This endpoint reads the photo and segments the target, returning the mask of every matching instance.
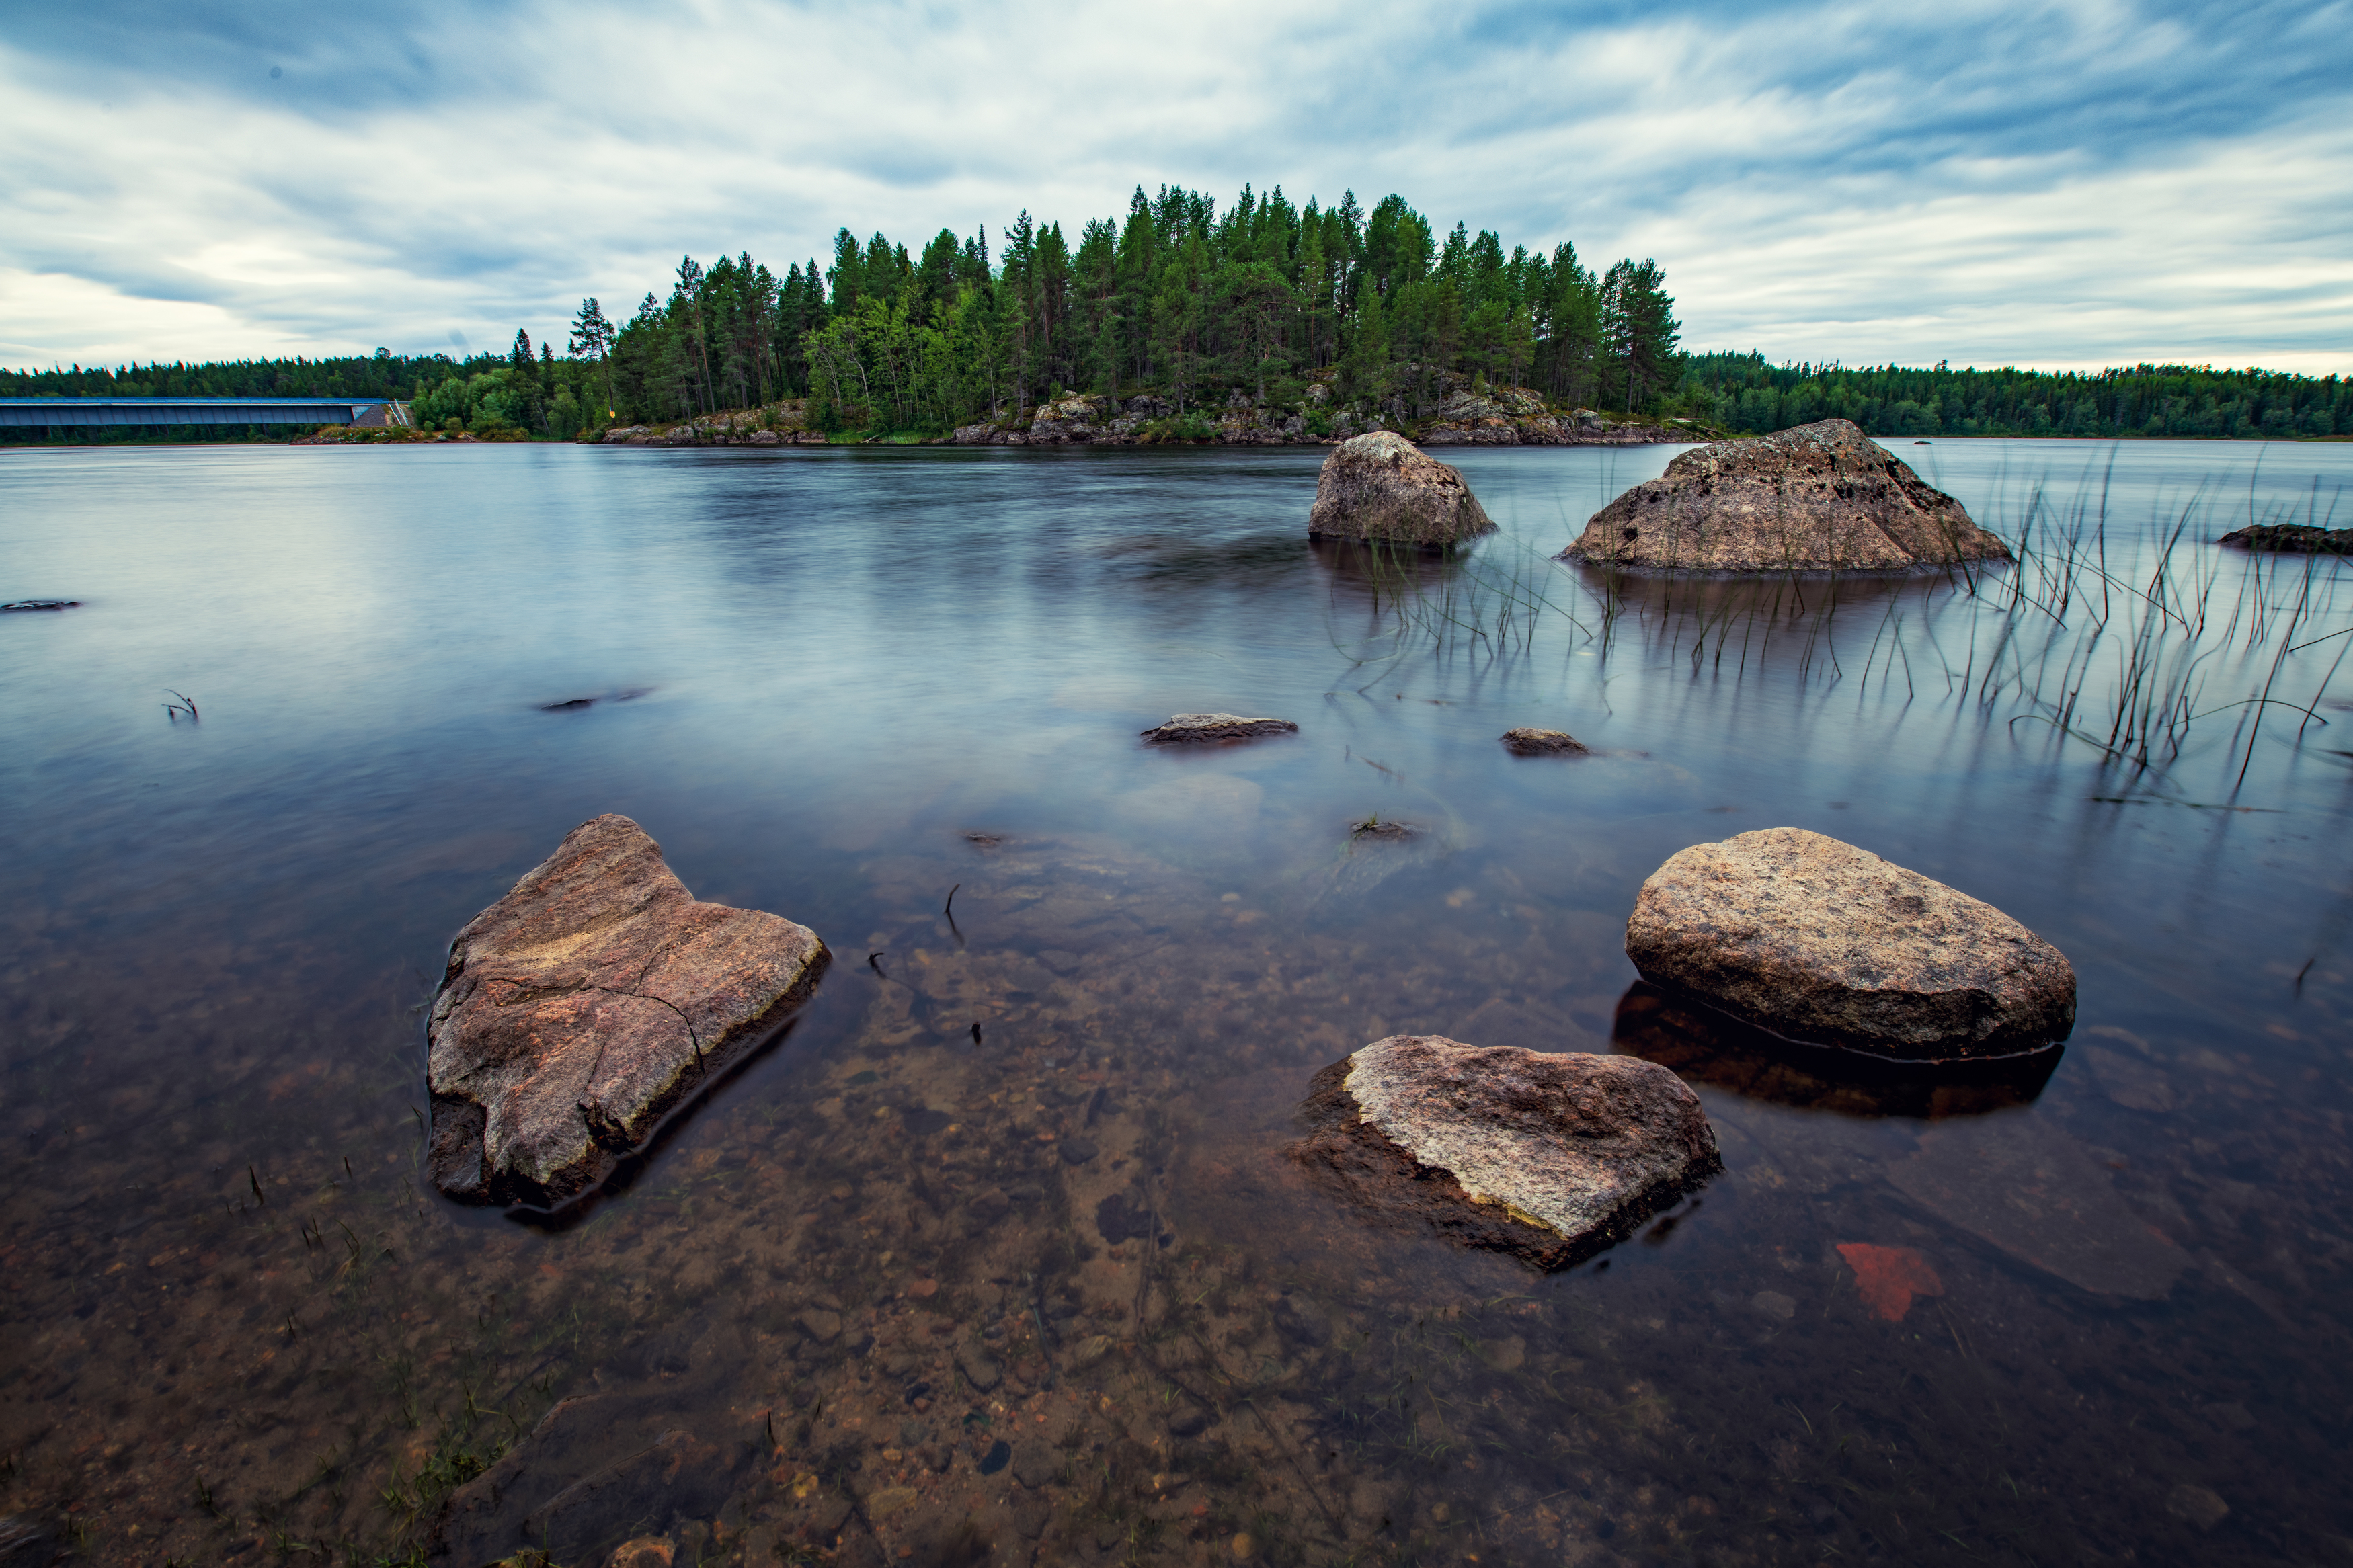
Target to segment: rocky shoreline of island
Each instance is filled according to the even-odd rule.
[[[1238,447],[1334,446],[1360,435],[1387,430],[1425,446],[1619,446],[1704,441],[1718,434],[1693,421],[1616,420],[1588,407],[1557,408],[1535,390],[1434,375],[1431,399],[1418,404],[1403,397],[1341,399],[1328,384],[1312,384],[1298,404],[1289,405],[1236,389],[1214,405],[1184,402],[1152,389],[1127,395],[1071,394],[928,437],[873,436],[819,428],[809,399],[790,399],[670,423],[630,424],[600,430],[592,437],[600,444],[670,447],[923,444],[967,447],[1033,447],[1203,445]]]

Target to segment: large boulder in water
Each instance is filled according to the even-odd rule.
[[[1562,556],[1621,566],[1738,573],[1789,571],[1892,571],[2010,557],[2001,540],[1975,525],[1958,501],[1922,481],[1911,468],[1845,419],[1830,419],[1763,437],[1712,444],[1677,455],[1661,479],[1635,486],[1596,514]]]
[[[470,1202],[561,1203],[598,1181],[671,1110],[769,1030],[812,991],[830,955],[813,931],[775,915],[697,901],[662,861],[659,846],[629,817],[606,814],[574,829],[554,854],[457,933],[428,1026],[428,1084],[433,1102],[431,1173],[445,1194]]]
[[[1363,1047],[1317,1074],[1298,1118],[1304,1136],[1288,1151],[1316,1183],[1383,1221],[1430,1228],[1462,1245],[1511,1253],[1542,1268],[1567,1267],[1629,1236],[1644,1219],[1722,1170],[1715,1137],[1695,1095],[1670,1070],[1637,1058],[1473,1047],[1440,1037],[1395,1036]]]
[[[1693,846],[1670,858],[1641,888],[1627,930],[1626,951],[1645,979],[1691,994],[1784,1037],[1909,1060],[1943,1060],[2004,1056],[2039,1049],[2071,1034],[2075,1012],[2075,978],[2068,960],[2047,942],[1994,907],[1862,849],[1810,831],[1780,826]]]
[[[1493,531],[1494,527],[1458,470],[1422,453],[1413,443],[1392,432],[1377,431],[1349,439],[1334,449],[1323,466],[1309,522],[1309,537],[1440,549]]]

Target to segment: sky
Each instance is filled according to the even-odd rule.
[[[1246,182],[1299,202],[1400,194],[1444,230],[1459,220],[1535,248],[1569,241],[1588,264],[1654,257],[1676,299],[1685,345],[1790,360],[2091,368],[2155,360],[2353,374],[2353,0],[2310,4],[1592,4],[1314,5],[1215,0],[1179,6],[534,3],[301,7],[283,0],[0,4],[0,365],[504,348],[518,327],[557,342],[584,295],[622,317],[686,255],[748,252],[775,268],[828,254],[838,227],[919,245],[942,227],[997,236],[1022,208],[1070,233],[1166,181],[1230,198]]]

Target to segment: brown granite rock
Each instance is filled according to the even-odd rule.
[[[1689,847],[1668,859],[1641,888],[1627,930],[1626,951],[1647,981],[1684,992],[1783,1037],[1910,1060],[1948,1060],[2033,1051],[2069,1036],[2075,1013],[2075,980],[2070,963],[2052,946],[1994,907],[1852,846],[1810,831],[1780,826]]]
[[[1402,436],[1377,430],[1341,443],[1324,461],[1309,521],[1309,537],[1441,549],[1494,529],[1458,470],[1426,455]]]
[[[1214,742],[1298,731],[1295,721],[1219,713],[1176,714],[1166,722],[1140,732],[1147,744],[1158,745]]]
[[[1830,419],[1763,437],[1715,443],[1677,455],[1661,479],[1633,487],[1596,514],[1562,557],[1630,567],[1746,573],[1776,571],[1887,571],[2011,557],[2002,541],[1975,525],[1958,501],[1924,483],[1910,468],[1844,419]]]
[[[553,855],[457,934],[428,1024],[428,1086],[433,1099],[432,1176],[446,1194],[467,1202],[556,1204],[592,1185],[718,1068],[765,1034],[812,991],[830,955],[813,931],[774,915],[696,901],[663,862],[658,846],[628,817],[607,814],[575,828]]]
[[[1544,1269],[1567,1267],[1626,1237],[1647,1217],[1723,1169],[1715,1136],[1695,1095],[1667,1069],[1635,1058],[1473,1047],[1440,1037],[1395,1036],[1363,1047],[1318,1073],[1298,1116],[1303,1137],[1287,1151],[1315,1183],[1385,1223],[1428,1227],[1463,1246],[1509,1252]]]
[[[1537,728],[1521,727],[1508,731],[1500,738],[1505,747],[1517,756],[1583,755],[1588,753],[1588,749],[1566,731]]]

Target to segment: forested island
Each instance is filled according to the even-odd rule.
[[[1364,210],[1351,192],[1329,208],[1247,188],[1221,211],[1206,193],[1164,184],[1154,197],[1136,188],[1124,217],[1091,218],[1072,236],[1024,212],[996,237],[942,229],[917,251],[878,232],[864,242],[840,229],[829,264],[793,262],[780,275],[745,253],[704,266],[690,257],[623,320],[584,300],[561,353],[521,331],[505,353],[278,360],[0,373],[0,396],[383,395],[408,402],[419,432],[512,439],[595,438],[617,426],[786,429],[797,439],[1010,439],[1032,430],[1109,430],[1135,440],[1324,439],[1377,426],[1441,440],[1649,437],[1669,421],[1687,431],[1759,434],[1838,415],[1879,436],[2333,437],[2353,435],[2353,382],[2246,369],[2144,364],[2091,374],[1768,363],[1758,353],[1684,353],[1662,269],[1649,258],[1589,268],[1567,243],[1535,251],[1459,223],[1446,235],[1397,195]],[[109,438],[101,432],[24,430],[16,439]],[[112,439],[164,438],[132,428]]]

